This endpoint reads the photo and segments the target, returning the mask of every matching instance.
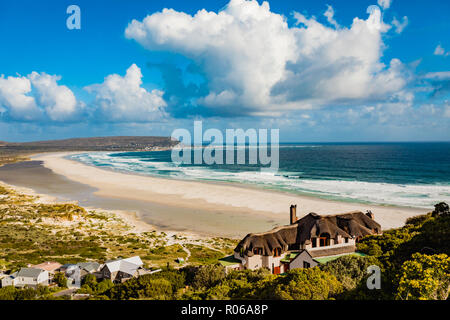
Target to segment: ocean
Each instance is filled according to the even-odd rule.
[[[450,203],[450,143],[313,143],[281,144],[279,150],[279,169],[276,173],[270,172],[261,172],[261,165],[245,164],[234,165],[216,164],[212,165],[200,164],[176,164],[171,161],[171,151],[133,152],[112,153],[108,152],[88,152],[68,156],[69,158],[90,165],[131,173],[186,180],[232,182],[327,199],[343,201],[424,208],[432,208],[434,204],[443,201]],[[247,155],[252,146],[235,146],[235,149],[244,148]]]

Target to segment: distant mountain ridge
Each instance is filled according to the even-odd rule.
[[[73,138],[69,139],[28,142],[19,143],[15,142],[8,142],[0,141],[0,150],[5,151],[84,151],[120,151],[139,151],[167,149],[179,143],[170,137],[152,136],[112,136],[110,137]]]

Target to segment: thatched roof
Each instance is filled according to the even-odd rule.
[[[249,234],[239,243],[235,249],[236,252],[244,251],[247,256],[253,256],[253,248],[262,248],[262,255],[272,255],[275,248],[279,248],[283,251],[287,251],[289,245],[302,244],[309,244],[311,238],[326,234],[331,238],[335,238],[339,235],[345,238],[358,237],[381,232],[381,226],[375,221],[364,213],[359,211],[342,214],[326,216],[321,216],[315,213],[311,213],[298,220],[294,224],[275,228],[269,232]]]

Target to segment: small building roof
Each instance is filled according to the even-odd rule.
[[[48,272],[48,271],[42,269],[36,268],[21,268],[17,274],[16,278],[17,277],[24,277],[37,278],[41,273]]]
[[[105,265],[110,271],[111,272],[115,272],[119,271],[124,272],[130,274],[134,274],[137,269],[143,265],[143,263],[139,256],[136,256],[124,259],[120,259],[106,262]]]
[[[321,264],[325,264],[329,262],[337,259],[343,256],[349,255],[350,256],[357,256],[362,257],[367,256],[363,253],[359,252],[354,252],[352,253],[348,253],[336,255],[329,256],[319,257],[314,258],[314,260]]]
[[[282,259],[280,261],[285,263],[289,263],[294,259],[301,253],[299,252],[294,252],[296,253],[292,253],[288,254]]]
[[[140,267],[139,265],[125,261],[121,261],[119,269],[119,271],[130,275],[134,275],[135,273]]]
[[[48,271],[54,271],[58,269],[62,266],[61,264],[57,262],[53,262],[47,261],[48,262],[43,262],[43,263],[31,266],[31,268],[36,268]]]
[[[307,255],[314,261],[315,261],[308,250],[304,249],[299,252],[298,252],[293,255],[291,254],[292,258],[293,257],[289,262],[290,263],[294,262],[294,260],[295,260],[302,257],[303,256]]]
[[[136,256],[132,257],[124,259],[122,260],[128,262],[141,266],[143,265],[143,263],[140,257],[139,256]]]
[[[90,272],[94,272],[98,270],[100,266],[101,265],[97,262],[80,262],[82,263],[77,263],[77,267],[78,266],[82,269],[90,273]]]
[[[237,259],[232,255],[219,259],[219,263],[224,266],[230,266],[242,263],[241,260]]]

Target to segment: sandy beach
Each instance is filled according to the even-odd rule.
[[[176,229],[211,234],[224,235],[238,237],[247,233],[263,231],[268,228],[288,222],[289,208],[290,204],[297,204],[299,218],[310,212],[315,212],[319,214],[334,214],[357,210],[371,210],[384,229],[402,226],[407,218],[418,214],[422,214],[427,210],[410,208],[381,206],[331,201],[279,192],[263,190],[237,185],[175,180],[130,174],[101,169],[63,158],[69,153],[52,153],[33,156],[31,160],[42,161],[43,166],[54,173],[70,180],[93,188],[92,193],[101,198],[118,201],[126,205],[116,209],[127,210],[126,203],[139,203],[153,210],[136,210],[140,219],[153,224]]]

